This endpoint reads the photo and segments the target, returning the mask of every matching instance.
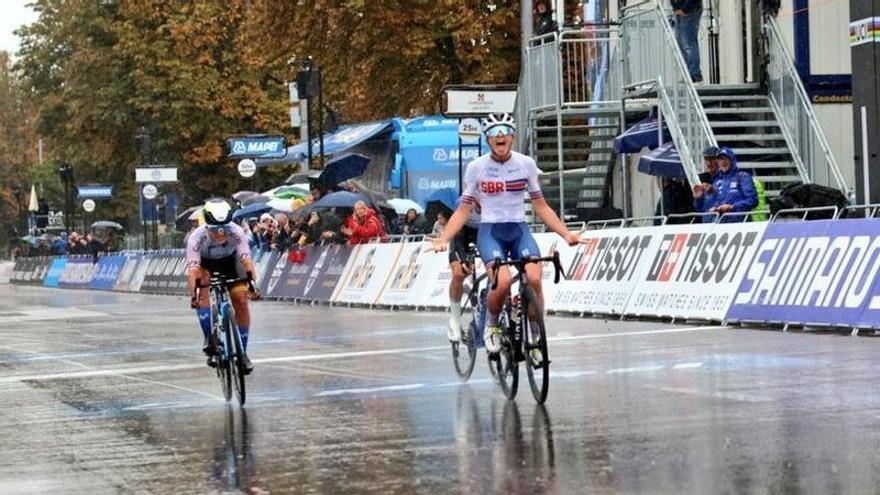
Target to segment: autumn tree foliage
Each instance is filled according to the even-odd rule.
[[[116,184],[117,197],[105,206],[107,215],[120,219],[138,212],[133,169],[143,160],[133,137],[140,127],[149,129],[159,162],[178,164],[182,182],[179,187],[190,205],[211,194],[227,194],[253,185],[238,178],[233,163],[225,157],[224,137],[242,133],[286,133],[293,140],[297,134],[288,128],[286,81],[292,80],[302,61],[310,56],[323,73],[325,104],[345,123],[439,111],[441,87],[450,83],[516,83],[519,71],[519,3],[508,0],[414,0],[395,2],[356,0],[210,0],[183,2],[176,0],[34,0],[39,20],[21,30],[22,48],[17,64],[27,83],[27,91],[36,103],[35,128],[46,141],[51,162],[67,161],[75,166],[78,182],[104,182]]]

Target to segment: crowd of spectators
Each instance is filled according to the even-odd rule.
[[[100,233],[92,231],[82,235],[75,231],[69,232],[64,231],[57,235],[49,234],[36,237],[31,241],[22,240],[12,248],[11,253],[12,257],[79,255],[90,255],[96,259],[100,253],[114,252],[120,250],[120,239],[115,230],[111,229]]]

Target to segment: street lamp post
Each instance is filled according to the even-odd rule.
[[[298,91],[300,98],[305,98],[307,107],[307,152],[309,169],[313,169],[312,132],[312,102],[315,96],[317,96],[318,113],[317,120],[320,160],[322,167],[324,162],[324,121],[322,77],[320,68],[314,66],[311,57],[307,57],[302,63],[301,69],[298,74],[297,81]]]

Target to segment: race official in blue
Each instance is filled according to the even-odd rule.
[[[751,175],[738,169],[736,156],[732,149],[720,147],[713,158],[710,149],[704,152],[708,170],[718,169],[711,176],[711,191],[703,184],[694,185],[694,207],[697,212],[716,212],[720,214],[732,212],[747,212],[752,210],[758,205],[758,196]],[[722,223],[743,221],[743,217],[737,216],[722,217]],[[716,218],[707,216],[702,220],[706,222],[713,222]]]

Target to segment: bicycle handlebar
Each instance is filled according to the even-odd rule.
[[[492,268],[493,275],[492,290],[497,289],[498,281],[497,273],[501,266],[516,266],[521,273],[527,264],[534,263],[552,262],[555,270],[554,279],[555,284],[559,283],[564,273],[564,270],[561,264],[558,251],[556,251],[551,256],[508,261],[502,261],[501,258],[495,258]]]

